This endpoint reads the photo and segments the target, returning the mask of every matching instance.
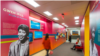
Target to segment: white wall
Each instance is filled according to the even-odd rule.
[[[67,28],[65,29],[69,29],[71,35],[72,35],[72,31],[78,31],[78,35],[80,35],[80,27],[76,28]]]

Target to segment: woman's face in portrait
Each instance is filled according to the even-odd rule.
[[[25,36],[26,36],[26,34],[25,30],[19,29],[18,33],[19,39],[20,40],[24,40]]]
[[[95,35],[95,28],[93,26],[92,30],[91,34],[92,32],[92,38],[94,41]]]

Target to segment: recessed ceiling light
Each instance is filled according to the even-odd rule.
[[[80,23],[75,23],[77,25]]]
[[[48,11],[45,11],[44,13],[49,16],[53,15]]]
[[[62,23],[62,25],[65,25],[65,23]]]
[[[68,27],[67,25],[66,27]]]
[[[74,19],[79,19],[79,16],[75,16],[77,17],[74,17]]]
[[[52,18],[55,20],[60,20],[56,17]]]
[[[64,26],[67,27],[69,26]]]
[[[69,27],[64,23],[61,24],[64,25],[65,27]]]
[[[34,7],[39,7],[40,5],[33,0],[23,0],[28,3]]]
[[[77,22],[79,22],[79,20],[74,21]]]
[[[69,26],[65,25],[63,26],[67,27]]]

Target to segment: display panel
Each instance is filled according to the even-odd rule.
[[[55,37],[56,41],[58,38],[58,36],[56,34]]]
[[[78,31],[72,31],[72,35],[78,35]]]
[[[31,20],[30,23],[30,28],[33,29],[40,29],[40,23],[39,22],[35,22]]]
[[[33,34],[34,33],[30,32],[28,38],[29,36],[29,42],[32,42],[33,40]]]
[[[65,34],[62,34],[62,37],[65,37]]]
[[[34,31],[34,39],[41,38],[43,37],[43,32],[41,31]]]

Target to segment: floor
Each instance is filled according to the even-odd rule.
[[[72,39],[71,43],[76,43],[77,39]],[[69,42],[67,39],[66,42]]]
[[[44,50],[41,51],[33,55],[30,56],[45,56],[46,55],[46,51]]]
[[[65,43],[63,44],[57,48],[52,51],[55,52],[51,55],[49,56],[84,56],[83,53],[83,52],[78,51],[69,49],[75,44],[73,43]]]
[[[67,43],[65,43],[53,50],[53,54],[49,56],[84,56],[83,53],[83,52],[78,51],[69,49],[74,45],[75,41],[76,42],[75,38],[73,41],[72,39],[72,43],[70,43],[67,41],[65,42]],[[46,55],[46,51],[44,50],[41,51],[33,55],[30,56],[45,56]]]

